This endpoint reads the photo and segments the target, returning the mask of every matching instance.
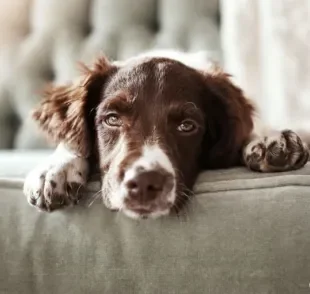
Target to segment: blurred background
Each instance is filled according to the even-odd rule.
[[[45,148],[47,144],[30,118],[29,113],[40,99],[39,92],[46,82],[64,83],[77,75],[76,60],[91,62],[98,54],[103,52],[112,59],[123,59],[144,51],[156,48],[183,50],[189,52],[204,51],[207,57],[220,63],[226,71],[234,75],[235,79],[256,102],[263,114],[263,118],[273,127],[310,128],[310,9],[310,0],[170,0],[0,0],[0,133],[0,149],[26,149]]]

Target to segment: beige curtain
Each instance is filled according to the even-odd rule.
[[[222,20],[222,37],[225,67],[231,73],[235,76],[238,83],[246,90],[247,94],[254,98],[263,115],[264,119],[273,127],[306,128],[310,131],[310,0],[221,0]]]

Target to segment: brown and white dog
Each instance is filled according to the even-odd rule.
[[[147,217],[157,217],[168,214],[173,210],[179,208],[191,190],[199,172],[205,169],[226,168],[242,164],[253,170],[262,172],[285,171],[301,168],[308,160],[308,148],[294,132],[287,130],[271,136],[265,136],[258,132],[255,123],[255,111],[251,101],[246,98],[241,89],[234,85],[229,76],[220,69],[198,61],[192,55],[168,51],[145,54],[123,62],[110,62],[104,57],[98,59],[91,68],[84,66],[82,76],[70,85],[50,87],[46,92],[41,104],[34,113],[34,117],[45,132],[59,144],[55,152],[27,176],[24,186],[24,192],[29,202],[40,209],[50,211],[77,202],[75,186],[85,185],[91,169],[96,165],[100,171],[102,182],[101,194],[107,207],[124,212],[128,216],[136,218]]]

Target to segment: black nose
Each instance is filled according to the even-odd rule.
[[[139,173],[135,177],[131,179],[125,184],[128,190],[129,197],[140,202],[147,202],[153,200],[159,196],[163,192],[166,181],[166,176],[160,172],[154,171],[144,171]]]

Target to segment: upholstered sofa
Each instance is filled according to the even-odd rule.
[[[107,210],[98,198],[90,207],[87,201],[76,207],[47,214],[39,212],[28,205],[22,193],[23,180],[28,171],[45,158],[52,151],[29,117],[29,113],[40,98],[40,89],[47,82],[63,83],[77,75],[76,60],[90,62],[97,53],[104,52],[112,59],[122,59],[152,48],[177,48],[189,51],[203,51],[211,58],[225,65],[225,58],[231,68],[235,50],[233,39],[243,38],[233,25],[232,15],[216,0],[24,0],[0,0],[0,148],[0,260],[0,293],[62,293],[209,293],[213,294],[236,293],[309,293],[310,273],[310,166],[291,173],[259,174],[241,168],[203,172],[195,185],[195,196],[179,217],[173,216],[157,220],[135,221]],[[92,199],[98,190],[100,183],[93,181],[84,190],[85,198]],[[241,0],[223,0],[224,5],[241,4]],[[247,14],[241,10],[236,13],[245,23]]]

